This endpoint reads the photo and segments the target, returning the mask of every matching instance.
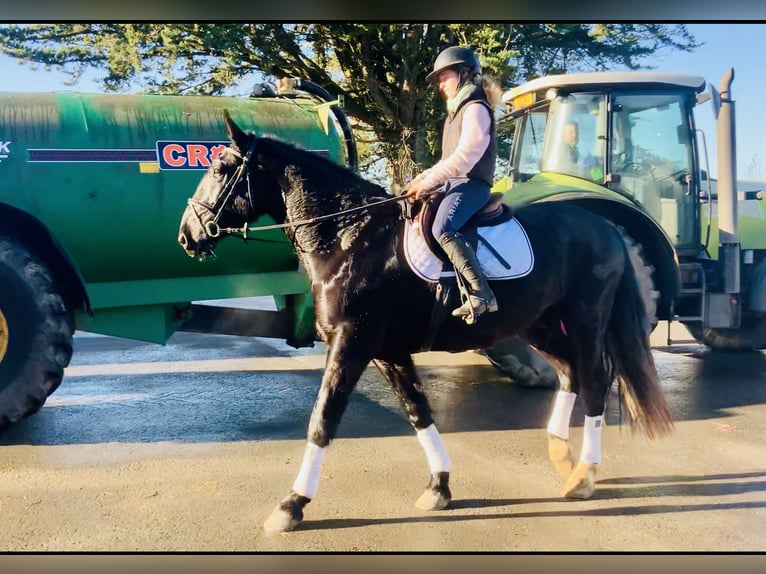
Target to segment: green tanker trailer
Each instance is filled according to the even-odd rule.
[[[262,232],[249,243],[233,240],[222,243],[215,260],[202,264],[187,257],[177,244],[177,223],[190,193],[219,149],[228,144],[222,131],[224,107],[242,125],[259,134],[276,136],[356,167],[355,145],[347,121],[339,106],[319,86],[299,81],[283,93],[247,98],[227,97],[0,92],[0,430],[38,410],[59,384],[71,356],[74,329],[164,344],[176,329],[281,337],[296,347],[314,343],[313,305],[307,280],[283,231]],[[191,304],[195,301],[273,295],[277,311],[245,311]]]

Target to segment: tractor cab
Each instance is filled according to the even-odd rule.
[[[693,109],[706,84],[703,78],[689,75],[640,72],[602,72],[546,76],[507,91],[503,98],[508,106],[515,125],[510,175],[511,196],[522,198],[533,189],[538,201],[541,189],[562,198],[569,193],[608,196],[627,202],[646,213],[661,226],[679,252],[696,250],[700,243],[698,219],[700,186]]]

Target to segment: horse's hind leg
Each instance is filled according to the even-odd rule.
[[[583,441],[579,461],[568,477],[562,491],[564,497],[583,499],[591,498],[595,490],[595,476],[601,460],[601,438],[607,394],[609,390],[612,376],[609,363],[605,353],[605,344],[602,330],[592,324],[582,325],[572,335],[577,358],[573,370],[572,376],[579,389],[585,408],[585,416],[583,432]]]
[[[574,460],[569,443],[570,421],[577,394],[571,390],[570,377],[559,372],[560,386],[555,398],[554,405],[547,427],[548,437],[548,456],[559,474],[563,476],[569,475],[574,467]]]
[[[570,498],[583,499],[591,498],[595,491],[595,477],[601,457],[601,437],[604,419],[602,409],[599,414],[585,416],[583,431],[583,441],[580,459],[567,479],[562,491],[563,496]]]
[[[429,405],[410,355],[406,355],[393,360],[375,359],[374,363],[390,383],[401,402],[409,420],[416,432],[417,437],[426,454],[431,474],[430,479],[423,493],[417,500],[415,506],[423,510],[439,510],[447,508],[451,501],[451,493],[449,487],[449,473],[451,466],[451,461],[433,421]]]

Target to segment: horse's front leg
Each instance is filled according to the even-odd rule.
[[[321,384],[308,426],[307,443],[302,464],[290,494],[279,503],[264,523],[264,529],[273,532],[283,532],[295,529],[303,519],[303,509],[315,497],[319,481],[321,468],[326,450],[331,441],[335,438],[338,426],[352,391],[370,360],[370,355],[359,348],[359,339],[355,340],[356,348],[352,349],[350,344],[355,337],[342,335],[335,337],[328,351],[325,369]]]
[[[441,510],[447,508],[451,501],[451,493],[449,487],[449,473],[451,466],[451,461],[433,421],[429,405],[410,355],[406,355],[393,360],[376,359],[374,363],[390,383],[401,401],[408,418],[416,432],[417,437],[426,454],[431,474],[430,478],[425,490],[417,500],[415,506],[423,510]]]

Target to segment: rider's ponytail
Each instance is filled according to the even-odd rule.
[[[480,76],[480,84],[491,107],[494,109],[500,106],[502,99],[502,90],[498,82],[493,78],[485,76]]]

